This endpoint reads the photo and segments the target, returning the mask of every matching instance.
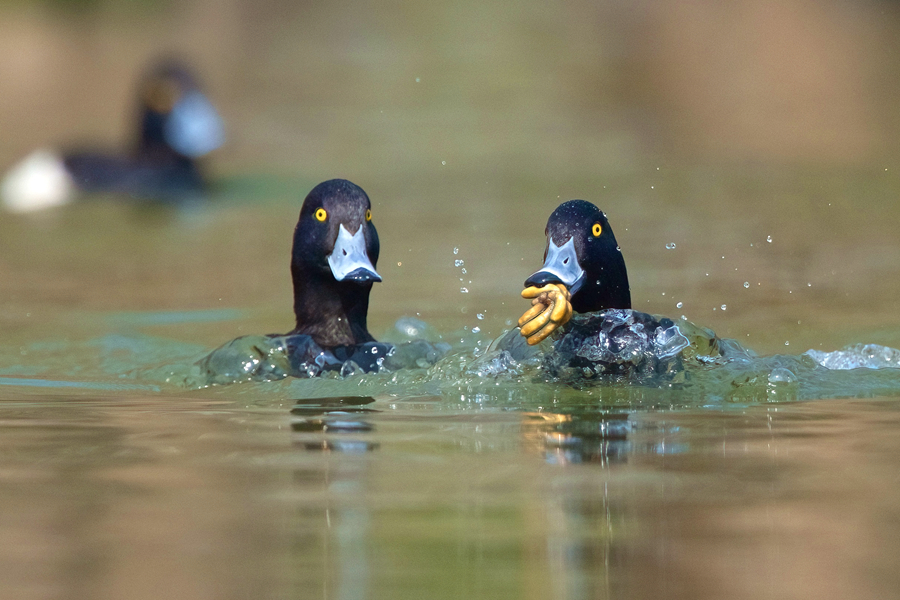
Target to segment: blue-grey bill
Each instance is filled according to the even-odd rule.
[[[220,147],[225,141],[224,128],[221,120],[216,110],[202,93],[195,91],[191,91],[183,95],[175,105],[165,124],[164,133],[167,143],[180,154],[192,158],[198,158]]]
[[[526,285],[542,286],[551,283],[559,282],[565,285],[570,293],[574,294],[581,286],[584,280],[584,272],[579,263],[574,244],[574,238],[571,238],[561,246],[556,246],[551,237],[548,241],[548,251],[544,266],[525,281]]]
[[[376,271],[367,254],[365,238],[362,225],[353,235],[341,224],[333,251],[327,258],[329,265],[334,276],[337,281],[354,281],[359,283],[383,281],[381,277]]]

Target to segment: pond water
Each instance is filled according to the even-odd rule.
[[[208,164],[216,188],[207,203],[175,208],[96,198],[37,215],[0,214],[0,595],[13,598],[884,598],[897,596],[900,535],[900,368],[820,370],[804,352],[832,352],[856,343],[900,347],[900,175],[892,47],[900,21],[893,5],[849,7],[836,3],[726,9],[701,1],[693,10],[527,2],[513,15],[501,3],[325,5],[196,1],[177,5],[12,4],[0,10],[1,160],[6,166],[37,147],[87,140],[123,145],[135,75],[148,57],[173,48],[193,57],[227,125],[229,142]],[[635,308],[706,326],[763,357],[746,369],[709,366],[687,387],[612,385],[581,388],[539,381],[534,372],[490,374],[476,360],[525,310],[521,283],[541,264],[546,218],[560,200],[587,198],[606,211],[628,265]],[[178,377],[212,349],[240,335],[286,332],[293,327],[289,251],[300,203],[313,184],[346,176],[369,192],[382,247],[368,324],[377,339],[401,339],[396,324],[415,319],[453,349],[444,363],[408,372],[196,388]],[[793,368],[793,383],[770,376],[778,368]]]

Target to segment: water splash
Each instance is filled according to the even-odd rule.
[[[856,344],[847,346],[840,350],[832,352],[825,352],[813,350],[808,350],[805,354],[811,357],[819,364],[832,370],[900,368],[900,350],[875,344]]]
[[[308,380],[288,376],[293,369],[283,337],[250,336],[231,343],[232,359],[215,367],[219,377],[213,381],[200,360],[210,350],[152,336],[109,336],[85,343],[27,346],[27,353],[42,356],[42,364],[70,364],[52,357],[90,356],[94,369],[67,370],[47,368],[42,372],[5,368],[6,386],[54,386],[57,381],[73,389],[138,390],[152,392],[244,382],[228,388],[228,393],[257,398],[351,394],[432,395],[448,398],[522,406],[573,401],[584,402],[588,393],[594,403],[630,408],[709,406],[804,399],[900,395],[900,350],[872,344],[857,344],[833,352],[809,351],[799,355],[758,356],[735,341],[717,337],[714,333],[683,318],[672,320],[633,311],[577,314],[564,334],[531,347],[514,328],[493,339],[480,328],[442,334],[417,317],[405,317],[377,338],[395,345],[390,356],[372,356],[379,368],[369,374],[352,364]]]

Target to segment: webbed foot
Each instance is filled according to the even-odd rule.
[[[533,286],[522,290],[522,298],[532,299],[532,307],[518,321],[521,335],[525,337],[528,345],[535,345],[541,342],[554,331],[569,321],[572,316],[571,295],[564,284],[552,283],[539,288]]]

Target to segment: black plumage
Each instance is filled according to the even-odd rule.
[[[561,335],[556,336],[552,351],[545,354],[543,364],[547,374],[575,385],[582,385],[592,381],[624,380],[648,384],[672,383],[683,374],[683,350],[692,343],[675,321],[632,310],[627,271],[621,250],[605,214],[591,203],[583,200],[572,200],[562,204],[551,214],[546,228],[547,242],[544,265],[526,280],[525,285],[541,287],[547,284],[563,284],[571,294],[571,306],[576,315],[561,328]]]
[[[343,374],[378,371],[385,363],[393,349],[392,345],[375,341],[367,326],[368,302],[373,283],[382,281],[375,268],[380,250],[378,235],[373,223],[370,199],[360,187],[346,180],[334,179],[319,184],[310,191],[303,203],[294,233],[291,263],[294,298],[295,327],[289,333],[264,336],[242,336],[220,347],[198,363],[209,383],[227,383],[243,380],[271,380],[287,376],[314,377],[325,371],[339,371]]]
[[[610,308],[631,308],[630,290],[624,259],[612,229],[604,213],[591,203],[583,200],[571,200],[560,205],[550,216],[546,227],[547,243],[544,254],[545,265],[526,280],[525,285],[540,287],[549,283],[563,283],[572,295],[571,302],[574,311],[583,313]]]
[[[140,198],[163,200],[175,200],[203,192],[207,185],[197,160],[220,146],[224,139],[221,123],[213,107],[201,92],[196,78],[188,68],[180,62],[170,60],[156,64],[143,76],[138,88],[138,129],[136,139],[130,151],[115,153],[92,150],[74,150],[64,154],[63,161],[78,188],[87,193],[115,193]]]
[[[367,328],[367,314],[369,298],[373,282],[382,281],[375,271],[380,249],[377,231],[371,219],[371,204],[369,198],[361,188],[346,180],[336,179],[318,184],[305,199],[294,234],[291,267],[294,292],[294,311],[297,324],[290,334],[307,334],[323,348],[357,345],[374,340]],[[362,235],[362,250],[368,266],[361,260],[341,277],[328,261],[335,251],[342,229],[345,235]],[[349,248],[338,248],[342,260],[348,256]],[[324,219],[317,218],[320,213],[324,210]]]
[[[199,160],[224,143],[224,130],[218,113],[201,91],[195,78],[181,62],[167,61],[155,65],[142,78],[139,86],[135,138],[128,148],[116,151],[99,150],[89,146],[77,146],[66,151],[37,150],[9,170],[0,184],[0,201],[6,209],[17,212],[28,212],[64,205],[81,195],[112,194],[128,200],[151,200],[177,203],[201,198],[208,188]]]

